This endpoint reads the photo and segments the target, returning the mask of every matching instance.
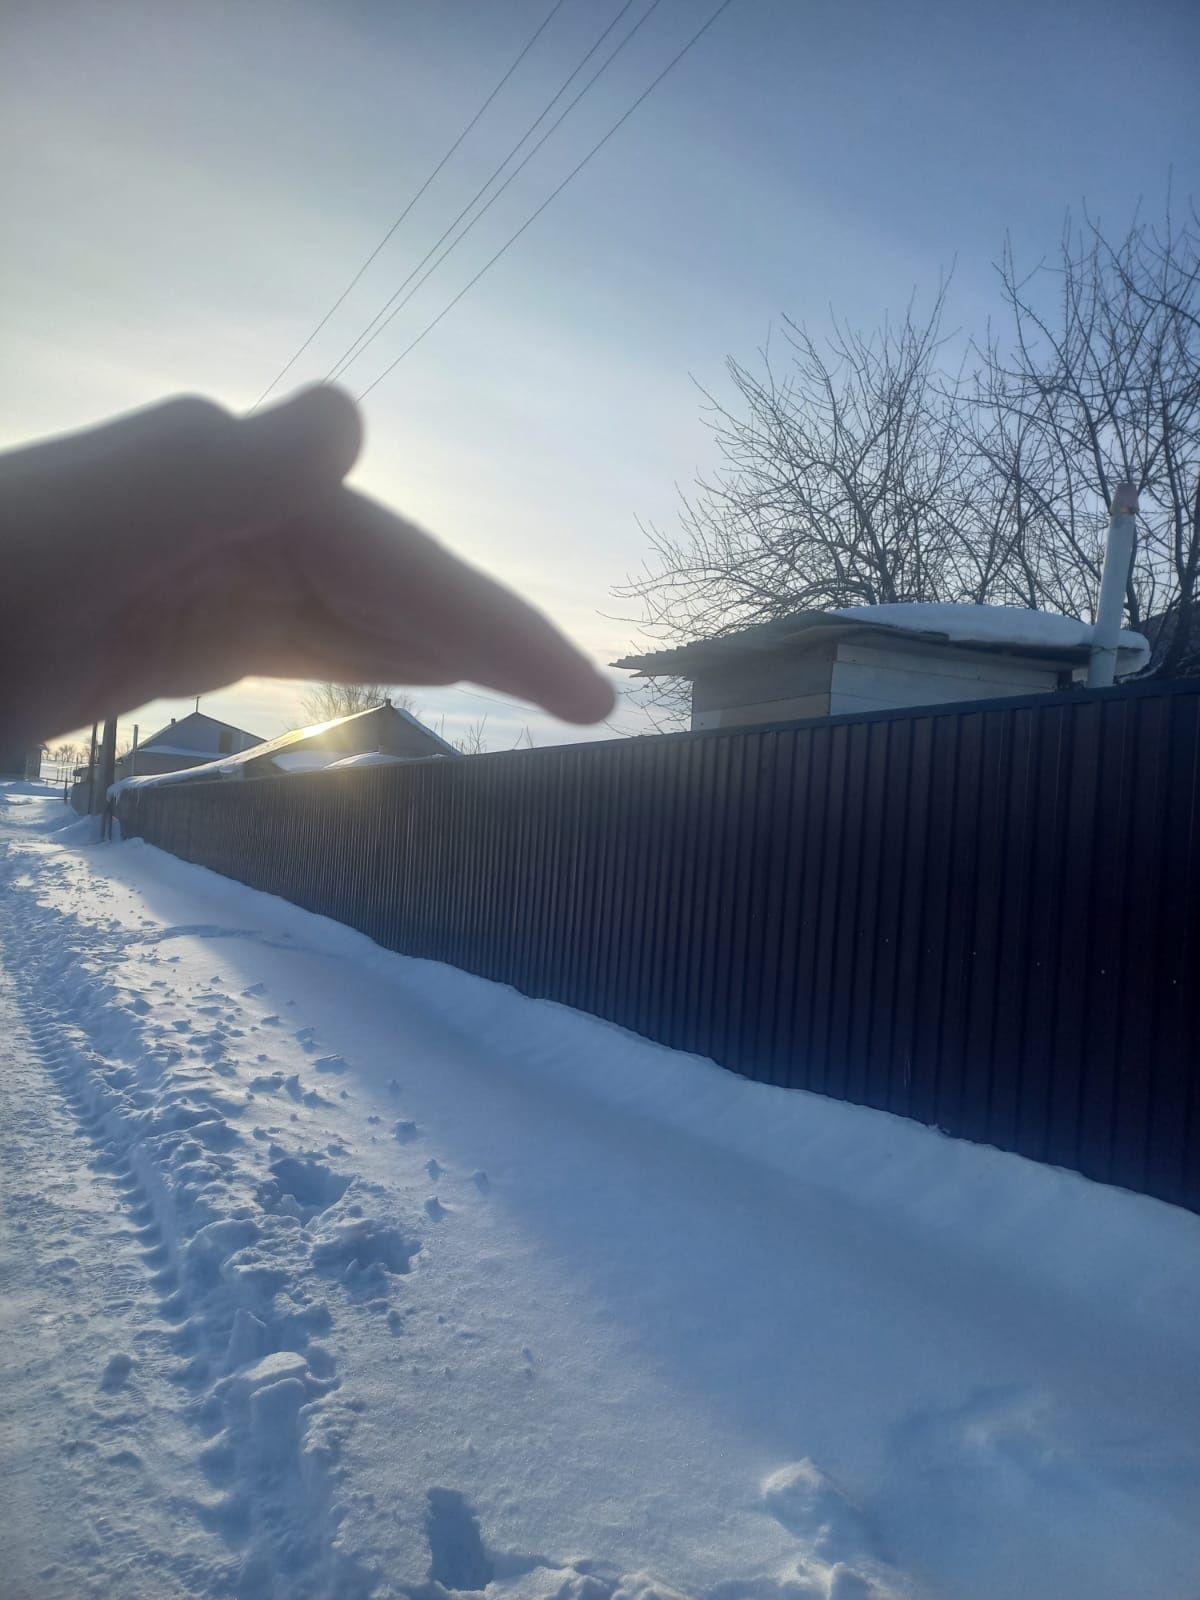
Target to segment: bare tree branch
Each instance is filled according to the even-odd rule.
[[[1114,482],[1128,477],[1140,487],[1139,541],[1127,593],[1129,622],[1174,618],[1155,654],[1156,670],[1179,671],[1187,658],[1200,574],[1200,223],[1193,208],[1186,222],[1151,230],[1138,220],[1113,244],[1090,218],[1065,224],[1057,258],[1022,272],[1007,242],[997,269],[1006,327],[971,345],[970,370],[943,371],[945,284],[925,318],[910,303],[902,319],[866,337],[839,323],[825,341],[784,320],[785,367],[767,347],[755,368],[727,361],[734,396],[726,405],[702,389],[703,412],[716,446],[717,468],[681,497],[677,529],[645,528],[648,559],[613,593],[630,603],[643,641],[672,642],[721,634],[805,608],[903,600],[1012,604],[1090,618],[1098,588],[1108,506]],[[678,704],[677,686],[657,685],[661,704]]]

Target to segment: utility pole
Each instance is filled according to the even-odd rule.
[[[87,812],[89,816],[94,813],[95,778],[96,774],[98,723],[93,722],[91,733],[88,773],[88,797]]]
[[[108,791],[115,779],[115,763],[117,732],[117,718],[113,716],[106,718],[104,725],[100,760],[101,772],[101,791],[103,818],[102,836],[106,839],[111,836],[111,804],[108,798]]]

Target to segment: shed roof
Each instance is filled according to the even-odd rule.
[[[613,664],[648,677],[669,676],[689,678],[739,657],[801,649],[837,638],[886,634],[891,638],[962,646],[1025,656],[1074,666],[1085,665],[1091,651],[1092,625],[1073,618],[1044,612],[997,606],[938,604],[887,604],[876,606],[801,611],[735,632],[619,660]],[[1129,673],[1147,664],[1150,647],[1143,635],[1124,629],[1119,636],[1118,672]]]

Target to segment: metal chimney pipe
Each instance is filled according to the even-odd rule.
[[[1138,507],[1137,491],[1133,483],[1123,482],[1117,485],[1112,502],[1104,563],[1087,676],[1088,687],[1109,687],[1115,680],[1119,636],[1124,612],[1125,593],[1135,545],[1135,518]]]

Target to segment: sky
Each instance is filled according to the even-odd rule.
[[[975,330],[1000,310],[994,266],[1007,235],[1028,266],[1054,252],[1067,209],[1084,206],[1115,229],[1194,193],[1200,146],[1194,79],[1200,10],[1187,0],[979,4],[972,0],[733,0],[701,40],[509,251],[364,401],[368,443],[351,479],[538,603],[603,664],[639,641],[613,590],[646,556],[645,524],[672,525],[680,490],[716,464],[697,384],[721,393],[726,356],[750,362],[785,314],[820,334],[835,316],[868,329],[915,298],[925,306],[950,271],[949,324]],[[0,10],[3,255],[0,261],[0,448],[75,428],[185,390],[247,410],[329,308],[550,11],[552,0],[154,1],[8,0]],[[324,377],[538,114],[622,6],[624,0],[563,0],[529,54],[276,393]],[[422,331],[646,87],[717,5],[717,0],[659,0],[626,47],[476,227],[345,375],[357,396]],[[484,717],[491,747],[589,737],[494,695],[458,688],[418,692],[417,710],[452,736]],[[303,686],[252,678],[204,697],[200,708],[267,738],[298,723]],[[539,133],[652,1],[635,0]],[[604,737],[646,729],[637,701],[624,691]],[[192,703],[162,700],[130,713],[144,735]]]

